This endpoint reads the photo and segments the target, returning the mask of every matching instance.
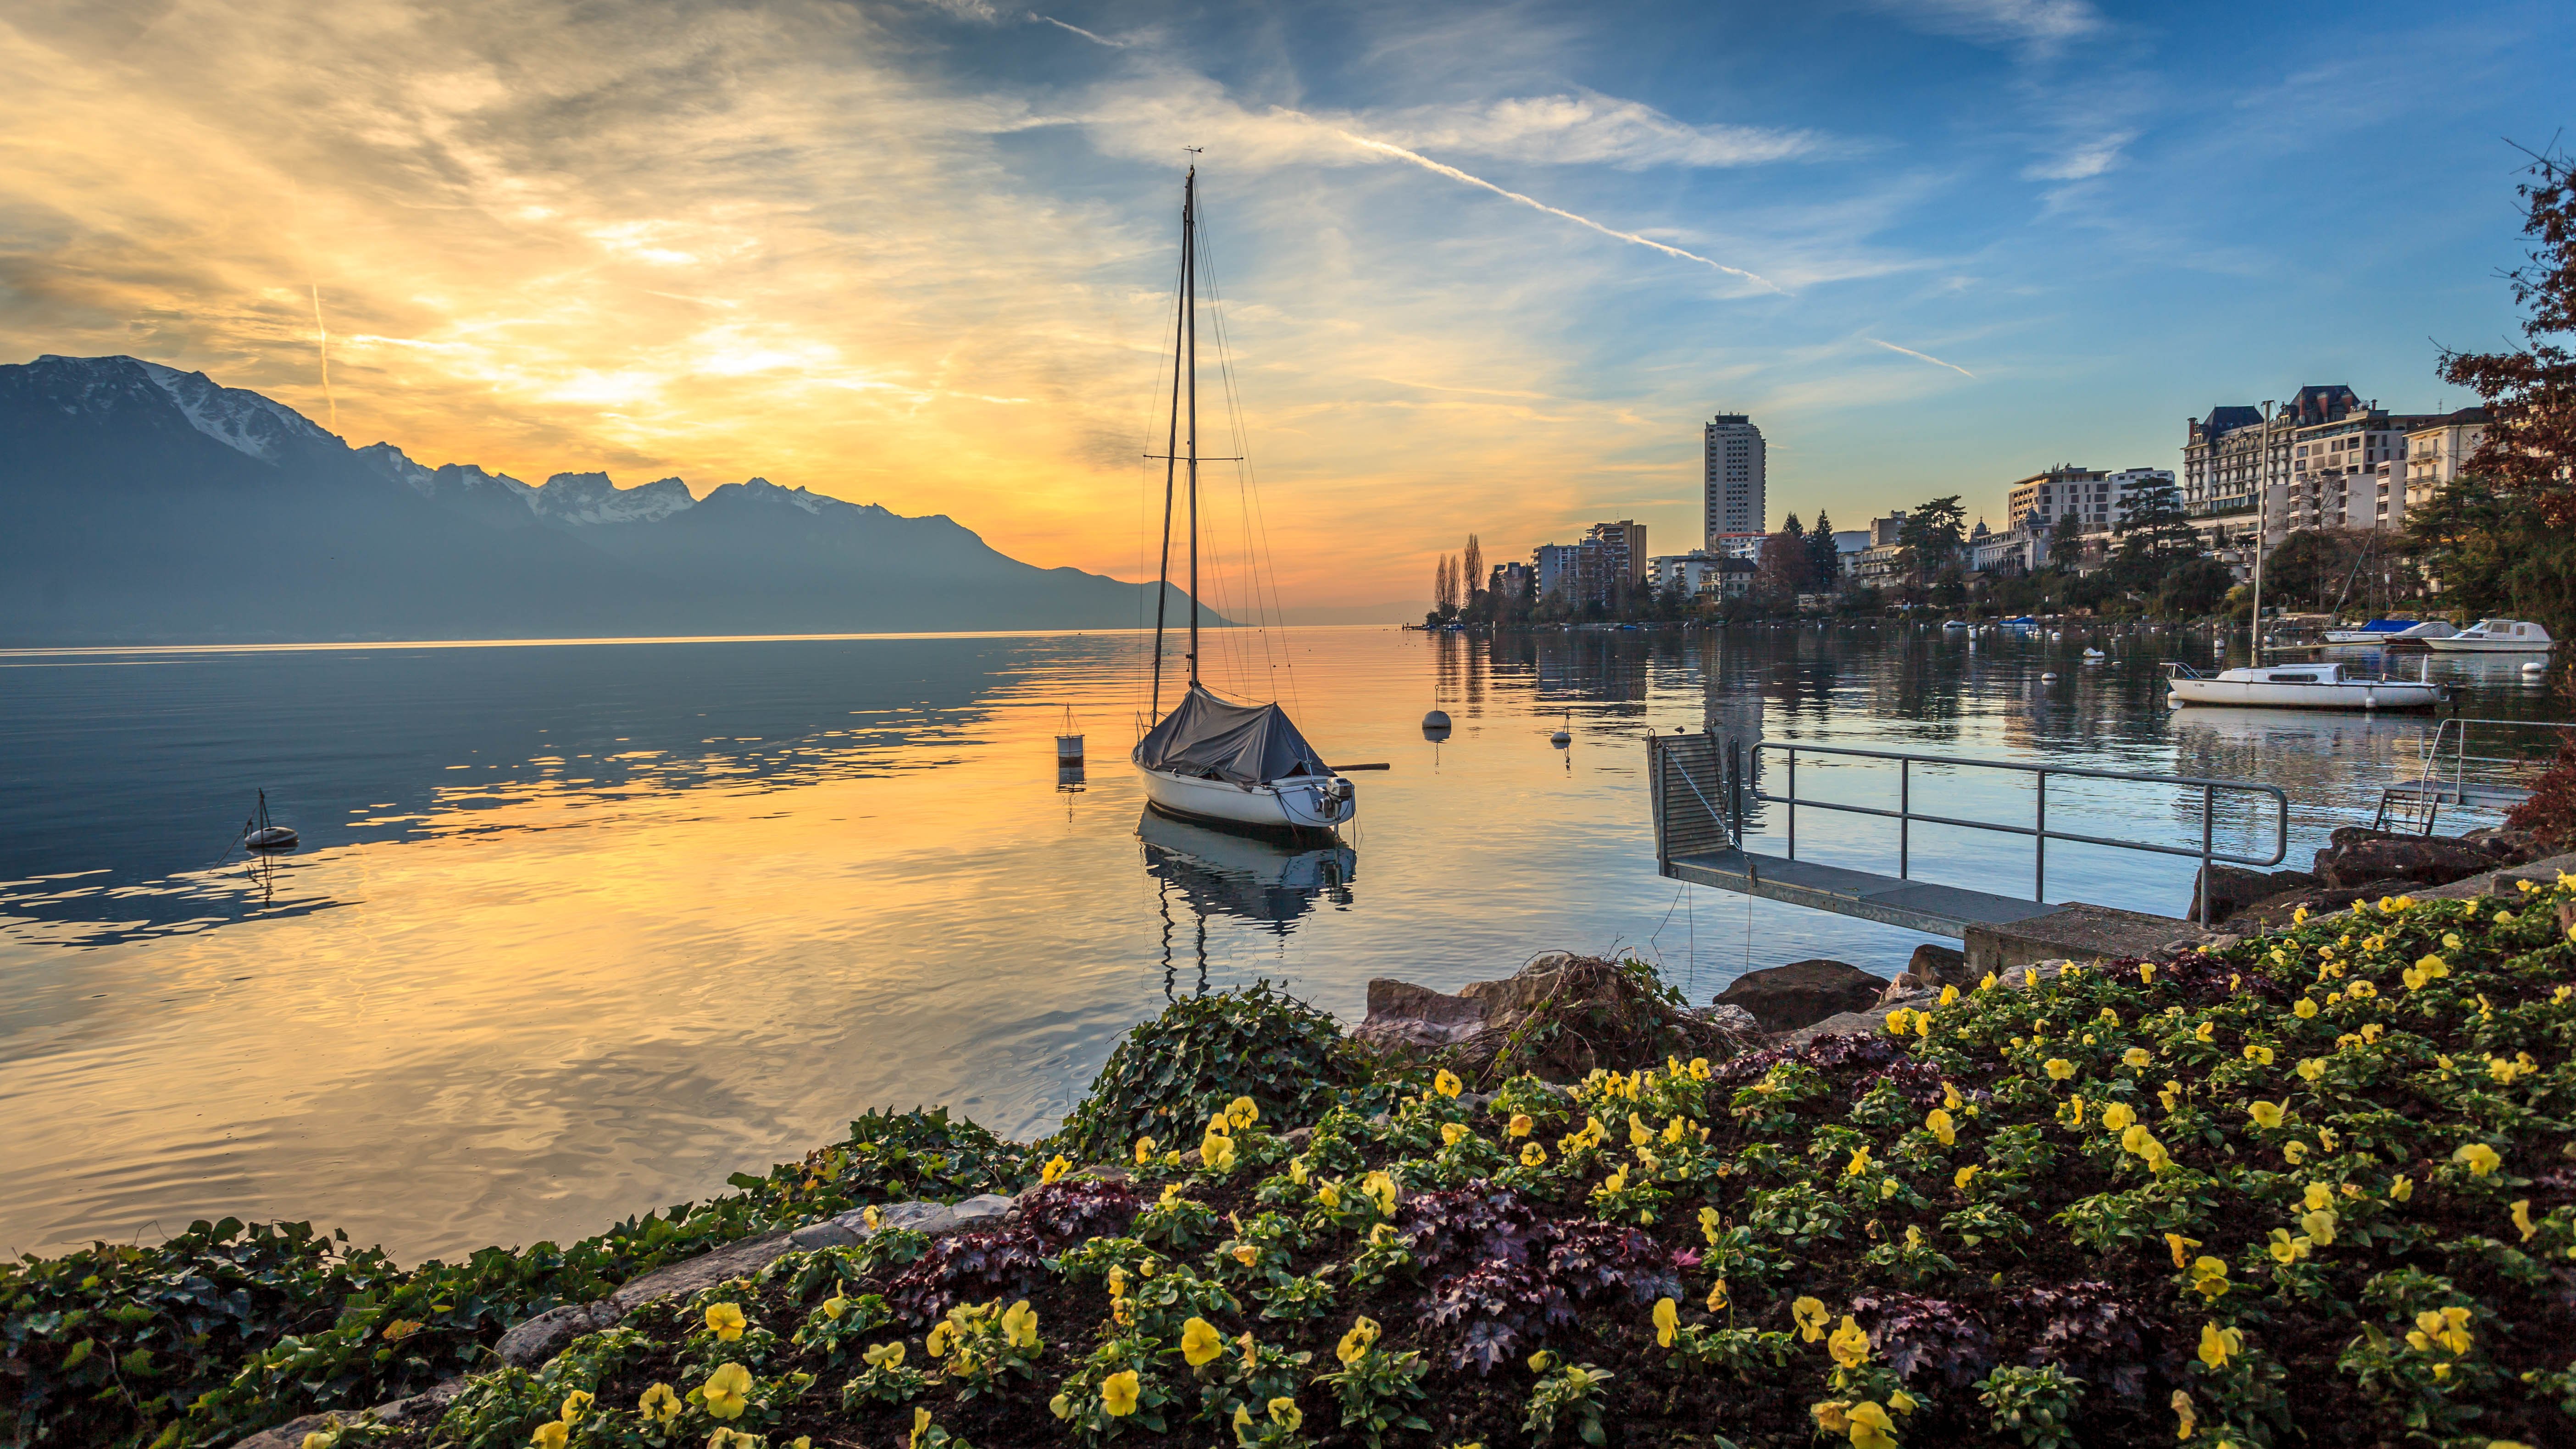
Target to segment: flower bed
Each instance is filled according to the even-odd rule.
[[[1699,1444],[2546,1444],[2576,1441],[2576,1165],[2566,1120],[2576,1100],[2576,952],[2560,919],[2573,882],[2511,902],[2385,902],[2165,966],[2131,963],[1988,985],[1888,1020],[1885,1035],[1588,1078],[1570,1092],[1524,1075],[1477,1102],[1449,1074],[1382,1076],[1305,1121],[1292,1092],[1245,1093],[1181,1140],[1130,1144],[1120,1181],[1094,1181],[1058,1155],[1008,1227],[933,1240],[889,1228],[852,1247],[788,1254],[752,1277],[646,1307],[540,1368],[479,1374],[436,1426],[348,1426],[318,1444],[767,1449],[838,1444]],[[1196,1102],[1211,1084],[1196,1066],[1178,1077]],[[375,1320],[355,1336],[397,1352]]]

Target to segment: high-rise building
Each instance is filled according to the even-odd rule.
[[[1766,449],[1761,431],[1743,414],[1717,414],[1704,428],[1704,539],[1712,540],[1725,535],[1766,532]]]

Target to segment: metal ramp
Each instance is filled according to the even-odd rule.
[[[1663,863],[1664,876],[1691,883],[1964,940],[1971,925],[2005,925],[2057,912],[2051,904],[1728,848],[1714,852],[1671,858]]]
[[[2530,797],[2529,779],[2545,766],[2546,759],[2517,748],[2535,742],[2535,732],[2555,732],[2552,744],[2567,740],[2576,724],[2452,717],[2442,720],[2422,751],[2418,778],[2383,787],[2374,828],[2381,830],[2410,830],[2429,836],[2444,808],[2508,812]],[[2481,753],[2477,751],[2509,750],[2514,753]]]
[[[1782,742],[1758,742],[1748,756],[1739,744],[1705,733],[1649,737],[1649,775],[1659,872],[1668,878],[1965,940],[1971,928],[2004,926],[2059,912],[2045,898],[2047,845],[2055,841],[2198,859],[2204,883],[2214,862],[2267,868],[2286,858],[2288,841],[2286,795],[2279,787],[2248,782],[2096,770]],[[2199,794],[2201,838],[2197,848],[2117,839],[2052,828],[2048,821],[2048,781],[2055,776],[2173,786]],[[1910,832],[1916,822],[2023,836],[2034,843],[2033,892],[2026,899],[1910,879]],[[1913,809],[1912,765],[2013,771],[2034,781],[2034,813],[2030,825],[1958,819]],[[1897,821],[1897,871],[1888,875],[1796,859],[1797,813],[1801,807]],[[1899,765],[1895,809],[1803,798],[1797,792],[1797,762],[1800,754],[1893,762]],[[2270,797],[2275,845],[2267,857],[2241,855],[2215,849],[2215,812],[2221,792]],[[1785,854],[1773,855],[1744,849],[1744,828],[1755,801],[1786,806]],[[1785,791],[1774,795],[1755,782],[1756,762],[1767,751],[1785,756]],[[2207,925],[2210,906],[2205,894],[2197,913]]]

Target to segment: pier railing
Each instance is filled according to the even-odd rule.
[[[1758,876],[1761,860],[1742,846],[1752,804],[1785,806],[1785,862],[1796,862],[1799,810],[1819,810],[1897,822],[1896,881],[1910,881],[1912,828],[1917,824],[2018,836],[2034,842],[2033,901],[2045,901],[2048,844],[2056,842],[2195,859],[2201,863],[2195,915],[2210,925],[2209,867],[2216,863],[2269,868],[2287,858],[2288,816],[2286,792],[2269,784],[2190,776],[2119,771],[1765,740],[1744,751],[1740,742],[1704,735],[1651,736],[1650,781],[1653,792],[1659,869],[1671,875],[1673,860],[1726,852],[1743,858],[1748,877]],[[2051,779],[2081,779],[2161,786],[2200,794],[2200,841],[2194,846],[2109,837],[2050,825],[2049,786]],[[1949,771],[1994,771],[2026,776],[2034,785],[2030,824],[1964,818],[1916,809],[1914,767],[1919,764]],[[1819,799],[1798,794],[1800,756],[1892,762],[1897,768],[1893,808]],[[2268,855],[2249,855],[2217,848],[2217,817],[2221,801],[2249,796],[2270,801],[2272,848]],[[1777,794],[1760,784],[1764,754],[1780,759],[1783,789]]]

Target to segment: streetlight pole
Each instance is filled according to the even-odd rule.
[[[2275,400],[2265,400],[2262,405],[2264,418],[2261,448],[2257,463],[2257,526],[2254,549],[2252,611],[2249,634],[2249,665],[2259,667],[2262,644],[2261,625],[2261,599],[2264,551],[2268,536],[2268,493]]]

